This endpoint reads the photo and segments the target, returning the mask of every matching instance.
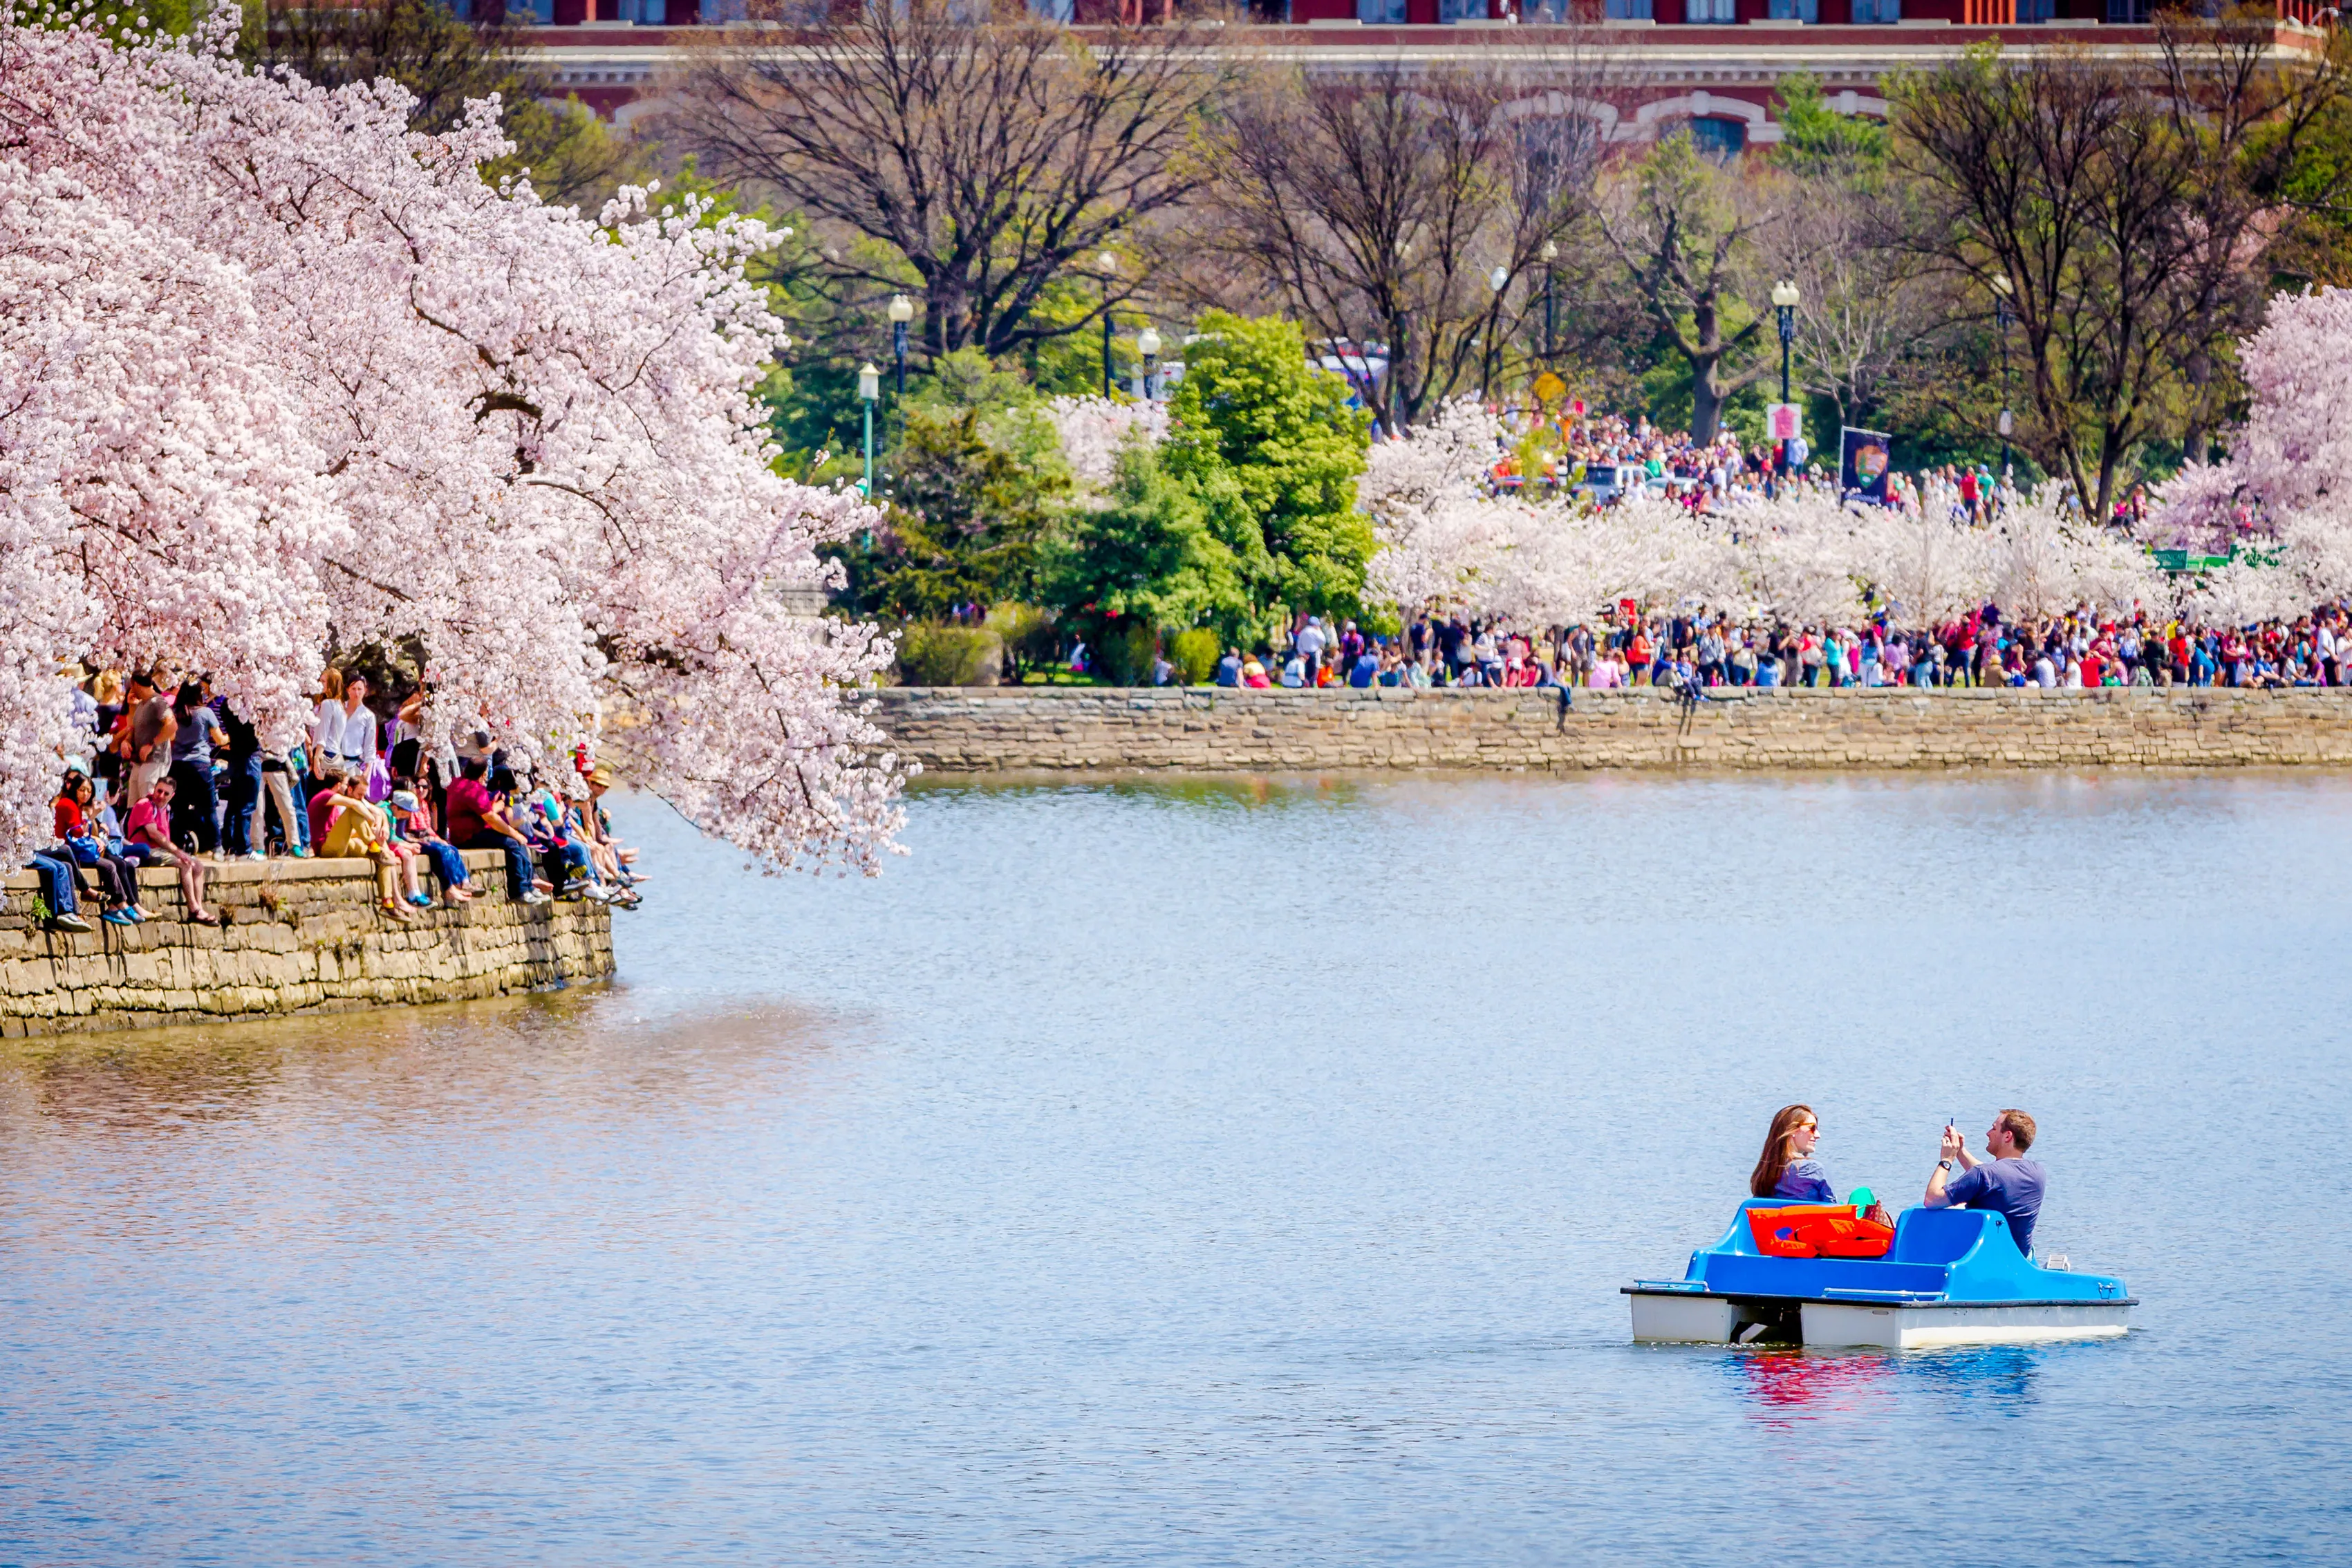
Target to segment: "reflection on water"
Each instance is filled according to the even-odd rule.
[[[1776,1348],[1727,1354],[1725,1362],[1758,1418],[1773,1423],[1869,1414],[1892,1396],[1898,1357],[1872,1352],[1830,1353]]]
[[[1993,1533],[2035,1562],[2336,1561],[2351,1547],[2344,1357],[2322,1259],[2341,1252],[2335,1155],[2352,1087],[2339,1037],[2352,784],[2284,778],[1289,780],[924,788],[913,800],[908,858],[876,883],[761,879],[642,802],[623,810],[661,878],[645,912],[616,916],[617,984],[511,1002],[7,1046],[0,1068],[0,1563],[1678,1563],[1921,1559]],[[1771,1108],[1801,1097],[1822,1113],[1832,1178],[1903,1200],[1923,1186],[1944,1117],[2023,1104],[2042,1121],[2049,1246],[2126,1279],[2146,1303],[2123,1342],[1885,1354],[1631,1346],[1621,1283],[1667,1273],[1725,1227]],[[2230,1130],[2227,1181],[2181,1179],[2217,1126]],[[2000,1482],[1955,1489],[1953,1467],[1990,1452]]]

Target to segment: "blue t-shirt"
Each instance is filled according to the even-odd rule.
[[[1836,1201],[1834,1191],[1823,1170],[1816,1161],[1807,1159],[1790,1163],[1783,1170],[1772,1195],[1798,1202],[1832,1204]]]
[[[1366,689],[1371,686],[1379,673],[1379,661],[1376,656],[1368,651],[1357,658],[1349,675],[1349,683],[1352,688]]]
[[[1945,1194],[1952,1205],[2001,1213],[2006,1218],[2021,1253],[2030,1253],[2032,1237],[2045,1186],[2045,1171],[2039,1163],[2024,1158],[2005,1158],[1984,1163],[1948,1182]]]

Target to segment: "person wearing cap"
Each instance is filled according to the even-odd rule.
[[[470,886],[469,871],[457,849],[433,831],[429,816],[415,791],[405,788],[394,791],[388,800],[388,815],[395,836],[425,855],[441,886],[444,907],[454,908],[477,897],[478,891]]]

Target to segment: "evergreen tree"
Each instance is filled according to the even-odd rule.
[[[1202,499],[1213,528],[1228,517],[1239,531],[1225,541],[1244,570],[1244,584],[1253,608],[1349,612],[1358,606],[1374,542],[1368,519],[1356,509],[1355,480],[1366,464],[1367,416],[1349,406],[1346,381],[1310,363],[1300,326],[1279,319],[1253,320],[1211,310],[1185,351],[1185,372],[1170,408],[1173,426],[1162,459],[1166,472]]]
[[[1231,626],[1250,611],[1244,561],[1226,542],[1239,521],[1246,531],[1248,521],[1238,487],[1229,473],[1213,475],[1203,490],[1171,478],[1153,448],[1137,441],[1121,450],[1108,505],[1076,510],[1043,555],[1038,574],[1044,601],[1097,629],[1134,624],[1151,630],[1215,622]]]

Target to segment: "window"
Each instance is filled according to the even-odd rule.
[[[1769,16],[1774,20],[1795,20],[1812,25],[1818,21],[1818,0],[1770,0]]]
[[[1736,0],[1685,0],[1685,20],[1690,24],[1709,23],[1731,24],[1737,20]]]
[[[2109,25],[2143,25],[2150,21],[2154,7],[2152,0],[2107,0],[2106,20]]]
[[[2054,19],[2054,0],[2017,0],[2015,16],[2017,22],[2022,24],[2046,23]]]
[[[1579,184],[1594,165],[1602,139],[1600,126],[1592,120],[1579,116],[1528,116],[1516,122],[1515,131],[1521,156],[1522,200],[1538,204],[1553,204]]]
[[[1626,20],[1654,20],[1653,0],[1606,0],[1606,16],[1609,19]]]
[[[1490,18],[1486,0],[1440,0],[1440,21],[1448,24],[1465,21],[1483,21]]]
[[[1357,0],[1357,16],[1360,22],[1369,25],[1401,25],[1406,21],[1406,0]]]
[[[1857,25],[1890,25],[1900,21],[1901,16],[1901,0],[1853,0],[1852,16],[1853,22]]]
[[[1717,161],[1724,161],[1735,156],[1744,149],[1746,128],[1740,121],[1702,116],[1687,121],[1687,130],[1695,150],[1704,155]]]

